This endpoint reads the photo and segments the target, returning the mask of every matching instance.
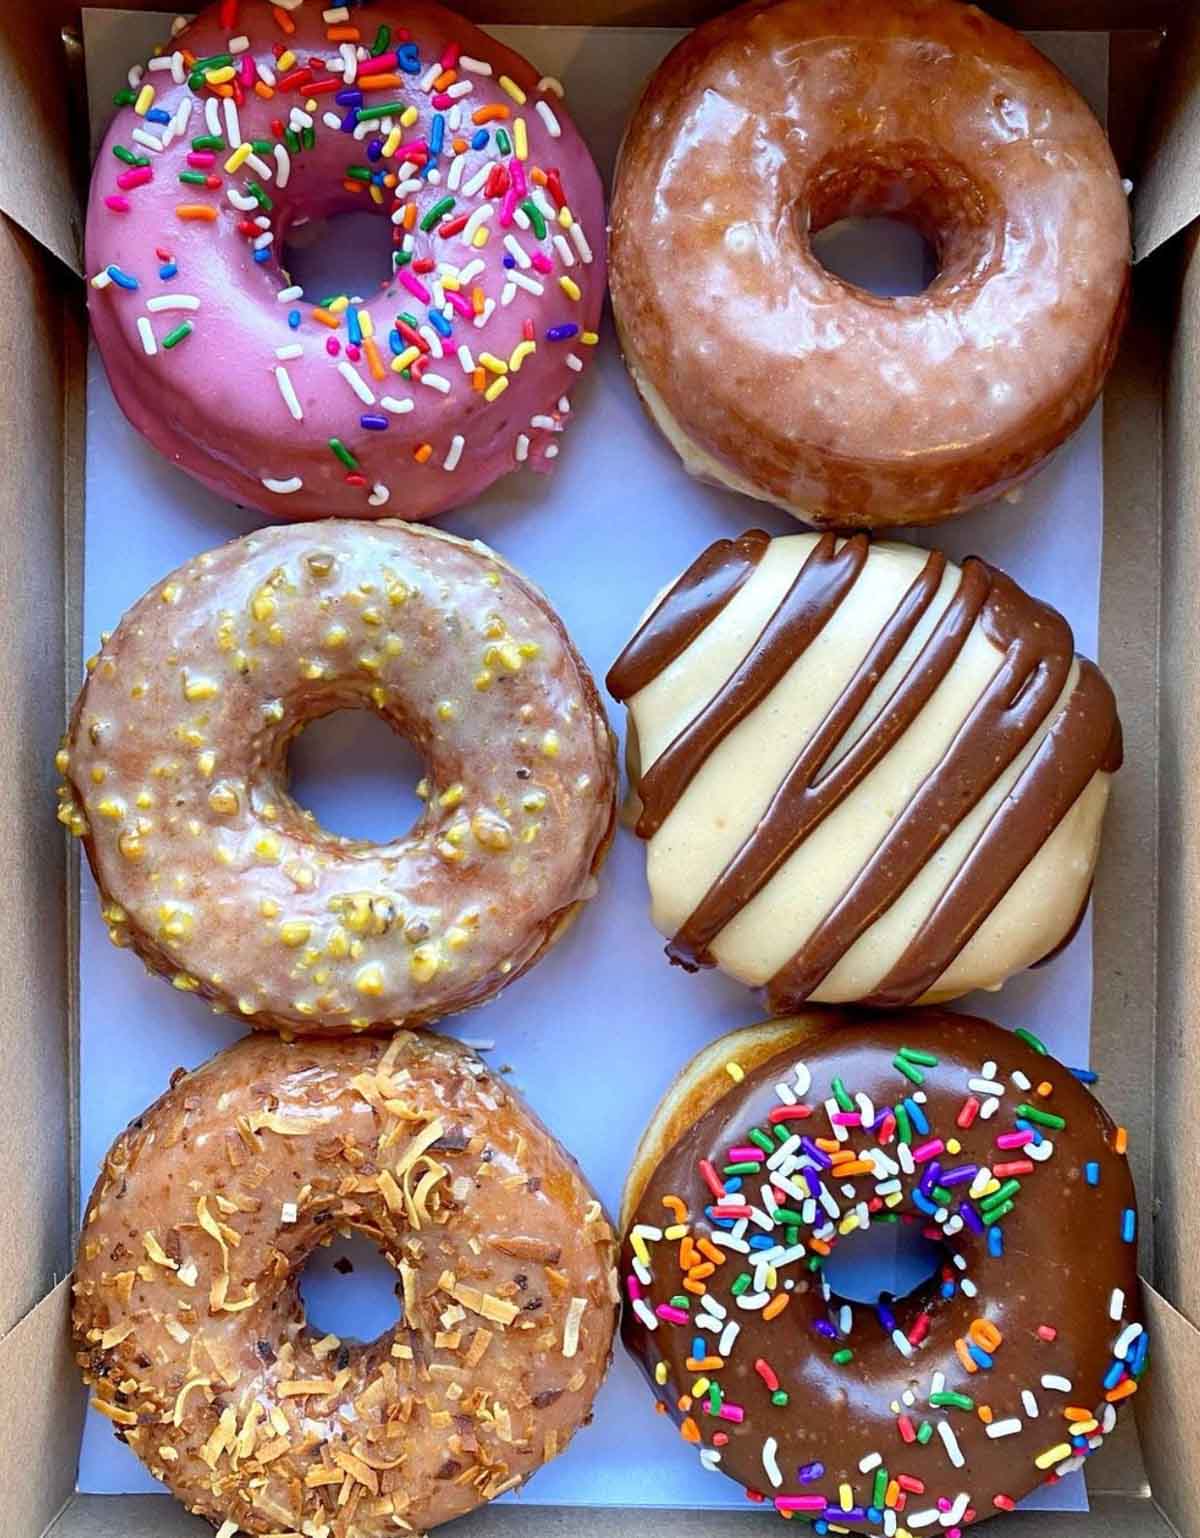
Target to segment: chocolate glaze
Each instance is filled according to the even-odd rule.
[[[826,773],[825,766],[932,601],[944,576],[946,557],[934,551],[871,645],[862,663],[795,760],[759,821],[670,942],[667,955],[688,970],[715,964],[709,948],[717,936],[768,883],[813,831],[900,741],[951,670],[976,622],[1005,657],[938,764],[894,821],[887,835],[809,937],[766,986],[769,1005],[780,1013],[810,997],[855,942],[887,910],[1032,739],[1062,694],[1074,659],[1073,635],[1063,616],[1021,590],[1007,575],[973,556],[964,563],[957,591],[894,692],[857,741]],[[1005,800],[895,965],[866,1002],[888,1007],[915,1002],[933,986],[1015,882],[1097,771],[1114,772],[1121,762],[1121,733],[1111,689],[1094,665],[1083,658],[1071,697]],[[639,777],[640,837],[654,836],[716,746],[765,698],[843,603],[851,600],[870,547],[865,534],[842,540],[823,534],[749,651],[727,682]],[[625,702],[677,658],[745,581],[747,537],[711,546],[660,602],[608,674],[608,688]],[[703,583],[703,606],[689,599]],[[675,611],[676,593],[689,595]]]
[[[966,1492],[975,1515],[990,1515],[997,1493],[1017,1500],[1049,1474],[1033,1460],[1068,1437],[1067,1406],[1103,1412],[1114,1343],[1137,1315],[1136,1246],[1121,1239],[1122,1215],[1135,1204],[1127,1161],[1113,1149],[1116,1129],[1099,1104],[1066,1068],[985,1020],[922,1008],[888,1023],[858,1011],[814,1011],[806,1015],[799,1042],[756,1063],[688,1128],[647,1178],[630,1223],[660,1230],[675,1221],[663,1199],[678,1195],[688,1207],[689,1237],[699,1243],[716,1230],[698,1161],[708,1159],[718,1173],[754,1127],[774,1132],[768,1113],[782,1107],[776,1084],[793,1084],[792,1065],[802,1059],[812,1079],[799,1101],[813,1109],[810,1119],[779,1124],[815,1139],[829,1139],[833,1128],[822,1106],[840,1078],[849,1096],[869,1095],[875,1115],[916,1096],[930,1132],[913,1131],[913,1146],[956,1138],[959,1145],[918,1159],[916,1175],[901,1174],[900,1218],[936,1224],[917,1209],[911,1192],[935,1158],[955,1199],[944,1204],[952,1217],[969,1185],[956,1177],[964,1167],[1026,1160],[1013,1210],[1002,1218],[1003,1255],[968,1223],[942,1241],[956,1286],[947,1298],[937,1278],[890,1306],[905,1337],[928,1315],[925,1339],[905,1357],[869,1305],[856,1304],[850,1337],[825,1338],[813,1328],[836,1323],[842,1298],[826,1299],[806,1256],[778,1269],[776,1290],[794,1281],[783,1312],[768,1320],[760,1307],[745,1309],[729,1288],[747,1260],[735,1252],[688,1295],[690,1320],[677,1325],[662,1317],[653,1331],[627,1304],[622,1338],[687,1439],[720,1451],[720,1470],[768,1498],[821,1493],[836,1504],[841,1483],[849,1483],[859,1517],[838,1516],[854,1532],[879,1529],[860,1512],[871,1503],[874,1472],[860,1473],[859,1460],[878,1452],[891,1479],[901,1473],[924,1482],[924,1492],[907,1494],[907,1516]],[[718,1380],[725,1401],[745,1408],[742,1422],[711,1417],[702,1396],[687,1398],[700,1372],[689,1367],[703,1296],[713,1297],[742,1328],[722,1367],[703,1373]],[[680,1235],[649,1244],[651,1281],[636,1287],[651,1312],[681,1294]],[[1012,1132],[1020,1104],[1065,1117],[1066,1129],[1043,1131],[1053,1150],[998,1149],[995,1138]],[[981,1317],[1001,1333],[990,1367],[968,1374],[954,1346]],[[962,1110],[985,1063],[1002,1089],[994,1114],[961,1126]],[[900,1043],[936,1056],[918,1089],[893,1064]],[[826,1177],[843,1218],[872,1197],[876,1177],[859,1174],[853,1198]],[[894,1404],[910,1388],[916,1402],[900,1406],[916,1430],[928,1419],[936,1431],[927,1444],[903,1441]],[[895,1141],[851,1125],[843,1149],[898,1151]],[[940,1370],[946,1389],[970,1397],[975,1407],[930,1406],[931,1379]],[[762,1360],[773,1369],[790,1403],[777,1406],[753,1364]],[[977,1410],[985,1405],[994,1421],[1021,1420],[1017,1433],[993,1439]],[[773,1488],[763,1465],[766,1438],[775,1437],[782,1483]],[[966,1463],[954,1468],[936,1422],[948,1420]],[[763,1175],[748,1175],[735,1199],[759,1205]],[[818,1210],[832,1245],[852,1243]],[[626,1234],[621,1278],[632,1275],[634,1252]],[[798,1468],[820,1461],[825,1474],[801,1482]],[[706,1353],[716,1356],[719,1330],[702,1334]],[[1044,1385],[1044,1374],[1069,1380],[1070,1392]],[[1124,1295],[1118,1319],[1109,1317],[1115,1288]],[[1021,1398],[1027,1388],[1038,1402],[1037,1419]],[[833,1351],[851,1348],[853,1360],[836,1365]],[[654,1382],[658,1363],[666,1363],[666,1384]],[[1084,1168],[1095,1162],[1097,1184],[1090,1184]],[[1038,1336],[1039,1325],[1057,1332],[1051,1341]],[[738,1058],[737,1033],[730,1040],[730,1058]]]

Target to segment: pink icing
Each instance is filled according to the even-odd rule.
[[[340,44],[327,38],[321,0],[305,0],[289,13],[296,32],[286,36],[266,0],[241,0],[231,31],[222,27],[214,4],[163,47],[199,58],[227,52],[230,37],[246,36],[251,46],[234,59],[240,137],[282,143],[273,127],[298,108],[313,117],[315,145],[293,155],[285,188],[274,153],[257,155],[270,176],[248,163],[231,173],[224,169],[231,151],[223,101],[217,104],[225,150],[194,149],[191,140],[209,133],[204,104],[214,93],[174,82],[170,69],[148,71],[141,82],[155,88],[151,110],[176,115],[185,101],[191,112],[181,133],[123,106],[111,123],[93,173],[86,242],[88,270],[94,277],[113,265],[139,283],[133,290],[114,282],[88,290],[92,326],[116,397],[131,422],[167,457],[222,495],[276,517],[432,517],[475,496],[524,458],[535,468],[549,468],[548,451],[565,419],[557,408],[593,350],[580,337],[597,329],[605,280],[603,193],[589,153],[553,91],[537,91],[538,71],[465,20],[429,0],[394,10],[385,4],[354,6],[345,25],[357,28],[364,54],[382,24],[393,29],[393,45],[416,44],[421,73],[363,57],[359,83],[400,72],[402,85],[364,91],[363,108],[399,101],[416,106],[420,119],[401,127],[404,141],[390,159],[369,160],[369,140],[388,137],[386,123],[361,140],[324,123],[325,114],[348,115],[332,94],[307,94],[333,72],[318,67],[299,86],[262,98],[254,84],[287,77],[276,56],[280,45],[296,53],[296,70],[315,58],[338,61]],[[397,173],[406,153],[427,153],[435,130],[436,101],[446,106],[440,184],[426,181],[401,196],[416,206],[411,262],[353,309],[368,317],[385,378],[373,377],[369,348],[354,343],[346,313],[335,331],[311,317],[319,294],[280,303],[276,296],[288,283],[277,257],[292,222],[371,207],[369,192],[351,193],[342,186],[348,165]],[[416,315],[426,329],[437,271],[414,271],[428,257],[460,269],[477,258],[485,264],[461,292],[443,291],[450,335],[423,369],[449,383],[445,391],[392,372],[389,338],[398,311]],[[584,238],[547,216],[545,239],[509,220],[527,194],[554,213],[555,201],[534,170],[558,170],[568,207]],[[537,347],[505,375],[508,385],[489,402],[464,370],[457,348],[508,362],[530,328]],[[493,208],[481,250],[437,231],[486,203]],[[505,166],[508,185],[491,197],[462,191],[491,162]],[[469,141],[483,127],[488,145],[467,150],[458,190],[448,187],[455,138]],[[505,236],[517,240],[531,265],[514,269],[544,292],[511,285]],[[496,146],[497,127],[514,140],[516,118],[524,119],[529,157],[523,162]],[[256,263],[247,223],[269,218],[270,260]],[[239,210],[227,193],[245,198],[250,181],[261,184],[273,206]],[[428,233],[418,228],[428,209],[449,195],[456,201]],[[477,287],[496,307],[482,327],[475,324],[471,293]],[[508,118],[476,125],[471,114],[494,104],[508,108]],[[204,205],[216,211],[216,221],[180,218],[179,205]],[[131,167],[113,154],[116,144],[150,160],[150,168]],[[198,300],[195,309],[149,309],[148,300]],[[180,171],[220,178],[219,188],[179,182]],[[439,61],[457,72],[435,88],[428,69]],[[134,129],[168,141],[161,151],[132,139]],[[491,77],[460,66],[460,55],[492,65]],[[162,341],[185,320],[193,330],[170,349]],[[400,206],[399,195],[384,187],[381,218]],[[335,437],[359,467],[350,470],[329,446]],[[572,323],[579,333],[555,342],[545,332]],[[527,96],[520,105],[498,82],[503,75]],[[138,319],[146,321],[157,351],[147,355]],[[383,406],[384,398],[413,403],[404,415]],[[558,281],[565,275],[581,291],[575,301]],[[363,426],[363,416],[387,419],[382,431]],[[296,346],[303,356],[279,359],[277,349]],[[293,391],[303,417],[296,421],[286,397]],[[446,96],[464,81],[472,86],[465,96]],[[553,136],[540,102],[561,130]],[[557,234],[574,260],[567,266]],[[502,376],[485,370],[488,387]]]

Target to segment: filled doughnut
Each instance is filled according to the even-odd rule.
[[[92,660],[58,760],[63,779],[59,817],[84,843],[112,940],[137,952],[149,969],[260,1026],[314,1034],[425,1023],[489,998],[537,961],[593,892],[614,822],[616,767],[609,728],[591,676],[545,598],[491,550],[418,525],[337,521],[270,528],[194,558],[138,600]],[[312,720],[347,706],[373,711],[420,750],[427,770],[416,790],[427,808],[412,830],[384,845],[328,833],[287,794],[290,741]]]
[[[623,1202],[623,1339],[701,1464],[736,1479],[754,1499],[833,1531],[948,1535],[1015,1503],[1035,1486],[1080,1466],[1103,1442],[1147,1365],[1148,1340],[1140,1320],[1136,1260],[1136,1208],[1124,1136],[1080,1082],[1026,1032],[1010,1033],[980,1019],[922,1008],[893,1018],[820,1009],[732,1032],[686,1066],[660,1105],[635,1156]],[[833,1288],[825,1271],[872,1227],[907,1224],[936,1247],[935,1273],[908,1295],[856,1304]]]
[[[1075,655],[1071,629],[1059,613],[1023,592],[1006,574],[972,557],[959,568],[938,552],[828,533],[775,538],[755,531],[711,545],[657,602],[607,676],[610,692],[628,705],[630,772],[656,927],[671,938],[667,954],[687,969],[715,965],[763,994],[775,1014],[809,1000],[894,1006],[992,988],[1056,950],[1073,935],[1088,900],[1111,776],[1121,762],[1121,729],[1110,687],[1093,663]]]
[[[627,365],[648,411],[693,474],[773,503],[816,526],[865,527],[933,522],[997,495],[1024,477],[1084,420],[1112,362],[1126,304],[1130,262],[1129,222],[1123,186],[1103,131],[1080,96],[1054,67],[1019,35],[959,0],[782,0],[743,5],[699,27],[676,46],[648,84],[626,132],[613,192],[610,262],[614,313]],[[916,226],[936,255],[938,274],[923,294],[882,298],[831,274],[813,254],[811,236],[846,217],[889,216]]]
[[[402,1032],[393,1037],[288,1044],[273,1036],[251,1035],[189,1074],[180,1070],[166,1093],[119,1136],[107,1156],[84,1218],[73,1288],[75,1346],[94,1406],[158,1479],[221,1532],[323,1534],[333,1538],[419,1533],[515,1487],[564,1448],[589,1412],[609,1359],[615,1319],[615,1244],[604,1213],[575,1164],[522,1102],[461,1044],[429,1034]],[[398,1273],[402,1317],[389,1332],[369,1344],[316,1334],[307,1324],[298,1282],[313,1250],[351,1232],[373,1241]]]
[[[560,84],[433,0],[329,7],[316,0],[241,0],[207,6],[129,77],[94,168],[86,234],[90,322],[114,392],[125,414],[161,453],[222,495],[278,518],[397,516],[420,520],[467,501],[514,467],[551,468],[570,407],[568,397],[595,341],[605,284],[603,196],[597,170],[562,105]],[[392,265],[373,292],[305,293],[286,271],[286,242],[302,224],[365,208],[392,223]]]

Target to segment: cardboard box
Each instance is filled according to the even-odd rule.
[[[1019,27],[1111,29],[1110,131],[1124,172],[1134,180],[1137,266],[1131,323],[1104,401],[1105,540],[1100,659],[1120,698],[1128,752],[1097,881],[1092,1055],[1110,1112],[1134,1130],[1133,1155],[1142,1211],[1141,1258],[1155,1363],[1131,1417],[1089,1471],[1090,1514],[1022,1514],[1002,1520],[1012,1538],[1200,1535],[1200,1212],[1190,1198],[1200,1176],[1200,1147],[1190,1116],[1200,1089],[1200,1033],[1192,1028],[1191,994],[1200,972],[1200,819],[1191,816],[1192,767],[1200,750],[1200,318],[1200,122],[1200,13],[1184,0],[1016,0],[991,9]],[[211,1531],[168,1497],[87,1497],[74,1492],[84,1398],[68,1344],[69,1280],[78,1203],[75,860],[53,820],[53,753],[80,676],[85,324],[80,250],[87,165],[78,6],[71,0],[8,0],[1,12],[0,286],[6,355],[0,374],[5,470],[0,479],[0,659],[8,708],[0,741],[0,844],[12,877],[0,915],[0,1062],[0,1165],[6,1222],[0,1265],[0,1538],[185,1538]],[[657,1531],[685,1537],[765,1530],[769,1515],[509,1507],[484,1509],[455,1527],[463,1538]],[[480,0],[460,6],[484,21],[686,26],[722,8],[719,0],[579,0],[567,12],[526,0]]]

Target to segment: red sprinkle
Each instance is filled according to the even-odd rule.
[[[812,1115],[812,1108],[804,1103],[795,1105],[780,1105],[771,1108],[768,1113],[768,1121],[774,1125],[785,1121],[806,1119]]]
[[[924,1482],[917,1478],[906,1474],[899,1474],[897,1478],[897,1483],[902,1490],[915,1494],[923,1494],[926,1488]]]
[[[485,198],[491,199],[499,196],[507,190],[509,183],[508,173],[501,163],[494,163],[490,171],[483,190]]]
[[[357,487],[361,487],[367,484],[365,477],[358,472],[352,472],[345,477],[346,484]]]
[[[172,254],[167,248],[158,247],[154,249],[156,257],[162,262],[166,262],[172,260]]]
[[[1029,1160],[1019,1160],[1010,1162],[992,1165],[992,1171],[995,1176],[1002,1178],[1029,1174],[1034,1171],[1034,1163]]]
[[[535,329],[532,319],[526,318],[522,324],[522,335],[524,340],[532,341],[535,340]]]
[[[898,1419],[897,1423],[902,1439],[907,1443],[912,1444],[916,1439],[916,1432],[909,1417],[905,1415],[901,1415]]]
[[[455,68],[458,62],[461,52],[460,44],[451,41],[446,47],[439,61],[443,72]]]
[[[877,1141],[882,1145],[887,1145],[892,1141],[896,1133],[897,1123],[894,1115],[890,1110],[884,1118],[877,1136]]]
[[[298,88],[312,79],[312,69],[301,66],[289,71],[277,79],[276,86],[277,91],[285,91]]]
[[[228,32],[236,26],[238,9],[238,0],[221,0],[219,8],[219,24],[222,30]]]
[[[1004,1494],[998,1494],[993,1497],[993,1506],[1002,1511],[1011,1511],[1015,1509],[1016,1501],[1010,1497]]]
[[[458,233],[464,228],[468,220],[468,215],[464,213],[439,225],[436,232],[441,238],[449,238]]]
[[[1046,1342],[1053,1342],[1057,1337],[1057,1328],[1044,1324],[1037,1327],[1037,1333],[1040,1339]]]
[[[779,1389],[779,1380],[776,1373],[765,1359],[760,1358],[755,1360],[754,1367],[755,1371],[762,1379],[769,1391],[773,1393]]]
[[[332,93],[341,88],[341,82],[336,76],[316,81],[305,88],[305,95],[317,96]]]
[[[122,172],[117,178],[117,186],[123,190],[131,190],[147,184],[153,179],[153,169],[149,167],[135,167]]]
[[[416,273],[424,274],[434,270],[435,264],[434,259],[427,257],[415,259],[411,264],[411,270]]]
[[[910,1344],[916,1347],[924,1340],[930,1327],[931,1317],[927,1312],[921,1312],[915,1321],[907,1337]]]
[[[546,184],[548,192],[558,208],[562,208],[566,203],[566,197],[562,184],[559,170],[555,167],[546,171]]]
[[[980,1102],[974,1096],[970,1096],[964,1103],[956,1118],[956,1124],[959,1128],[966,1129],[972,1125],[980,1110]]]
[[[724,1187],[711,1162],[703,1158],[698,1163],[698,1172],[709,1189],[718,1200],[722,1200],[724,1196]]]

